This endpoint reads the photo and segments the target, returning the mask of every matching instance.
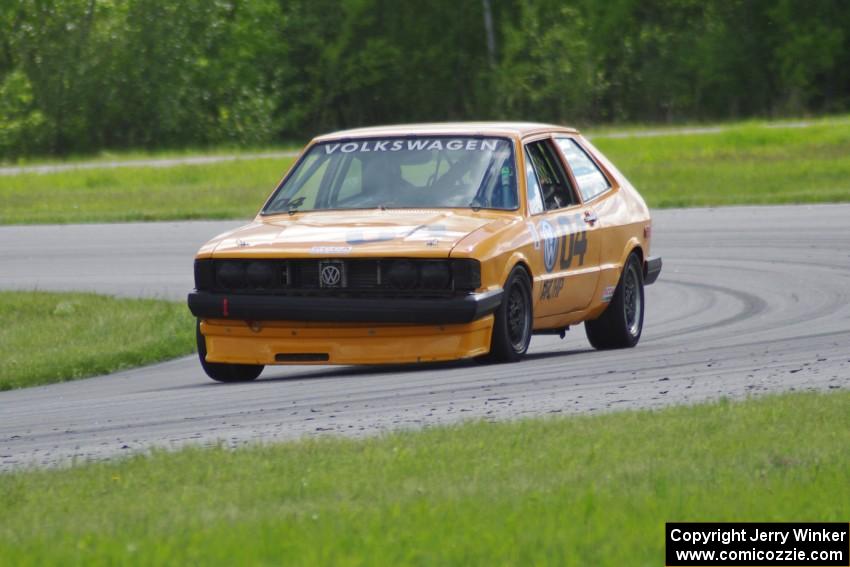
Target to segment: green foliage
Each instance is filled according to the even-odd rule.
[[[122,299],[83,293],[9,292],[0,292],[0,390],[71,380],[106,373],[163,360],[192,352],[194,345],[194,321],[184,304],[156,300]]]
[[[26,75],[19,70],[15,70],[7,75],[0,83],[0,155],[8,155],[25,154],[38,150],[43,141],[41,137],[45,135],[46,121],[42,112],[35,108],[31,85]]]
[[[850,104],[850,14],[846,0],[728,0],[716,3],[697,0],[491,0],[496,50],[491,65],[484,23],[484,2],[444,0],[402,3],[384,0],[21,0],[0,4],[0,158],[45,153],[89,152],[104,148],[153,148],[232,143],[253,145],[311,136],[318,132],[366,124],[436,120],[507,118],[579,124],[620,121],[676,121],[848,111]]]
[[[557,122],[568,116],[587,116],[593,107],[595,93],[587,26],[578,10],[559,1],[550,2],[524,3],[520,5],[517,26],[505,26],[501,63],[499,67],[498,86],[500,109],[504,116],[521,120],[532,117],[536,120]],[[561,25],[552,25],[553,18]]]
[[[49,134],[43,149],[51,152],[86,151],[106,147],[147,147],[228,142],[259,144],[269,141],[276,131],[274,118],[275,102],[268,87],[275,72],[268,45],[274,34],[268,27],[278,14],[267,14],[269,3],[190,0],[175,2],[164,0],[21,0],[12,18],[9,48],[13,64],[30,78],[37,108],[44,113]]]
[[[850,445],[850,393],[793,394],[752,401],[557,419],[539,419],[505,423],[474,423],[360,440],[333,438],[239,449],[188,449],[173,453],[160,452],[113,463],[80,465],[64,470],[14,472],[0,476],[0,565],[137,565],[160,564],[227,565],[558,565],[663,565],[665,521],[847,521],[849,451],[839,449]]]

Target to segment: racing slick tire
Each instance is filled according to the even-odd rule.
[[[205,337],[200,331],[200,319],[196,324],[196,337],[198,354],[201,366],[207,375],[212,379],[219,382],[245,382],[255,380],[260,374],[265,366],[261,365],[233,364],[207,362],[205,359],[207,354]]]
[[[643,277],[639,256],[633,252],[628,258],[613,296],[607,308],[599,318],[585,322],[585,329],[588,340],[593,347],[599,350],[623,348],[630,348],[636,346],[641,336],[643,324],[645,307]]]
[[[476,359],[480,362],[490,363],[503,362],[518,362],[525,354],[531,340],[533,320],[530,278],[526,270],[518,266],[511,271],[505,286],[503,300],[495,312],[495,319],[492,332],[490,353]]]

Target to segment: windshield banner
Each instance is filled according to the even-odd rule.
[[[342,143],[329,143],[324,145],[325,153],[329,155],[338,151],[343,153],[364,152],[390,152],[424,150],[428,151],[435,150],[444,150],[489,151],[495,151],[500,140],[496,139],[464,138],[446,139],[440,138],[428,139],[418,138],[405,140],[366,140]]]

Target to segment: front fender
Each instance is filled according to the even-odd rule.
[[[530,268],[530,262],[526,255],[520,251],[515,251],[502,263],[499,281],[504,285],[508,278],[511,272],[517,265],[522,264],[526,269],[528,271],[532,286],[534,281],[533,275]]]

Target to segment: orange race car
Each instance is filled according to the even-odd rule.
[[[570,326],[583,321],[590,344],[599,349],[633,347],[641,336],[645,307],[643,286],[658,279],[662,259],[650,256],[651,218],[644,200],[615,167],[573,128],[528,123],[448,123],[355,129],[317,137],[309,144],[250,224],[216,237],[201,248],[195,260],[195,291],[188,296],[189,308],[198,319],[197,338],[201,365],[210,377],[223,382],[256,379],[265,365],[406,363],[471,358],[493,361],[517,361],[526,353],[532,334],[561,334]]]

